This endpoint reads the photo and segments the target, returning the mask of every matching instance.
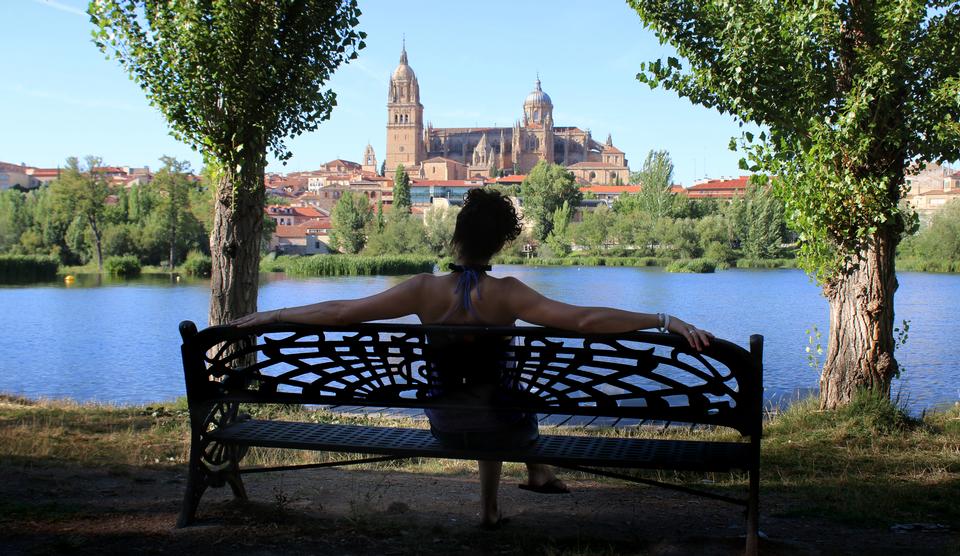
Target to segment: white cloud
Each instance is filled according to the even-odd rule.
[[[360,60],[352,60],[347,67],[348,68],[355,67],[368,77],[379,83],[389,83],[389,75],[384,71],[375,70]]]
[[[144,107],[135,106],[130,104],[114,102],[107,100],[98,100],[77,98],[65,94],[35,89],[29,89],[19,85],[12,86],[0,85],[0,89],[9,92],[20,95],[42,100],[47,100],[63,104],[89,109],[101,109],[118,110],[128,112],[135,112],[142,111]]]
[[[53,0],[32,0],[36,3],[42,5],[64,12],[82,16],[87,16],[86,12],[83,9],[72,6]]]

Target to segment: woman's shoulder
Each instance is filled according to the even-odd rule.
[[[498,277],[488,276],[491,280],[491,284],[498,293],[503,294],[507,294],[529,288],[521,280],[515,277],[511,276]]]

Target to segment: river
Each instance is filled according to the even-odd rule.
[[[39,398],[62,398],[118,404],[135,404],[174,399],[184,393],[177,324],[186,319],[205,324],[210,295],[206,281],[172,280],[165,276],[147,276],[133,280],[103,280],[96,276],[80,276],[75,284],[54,283],[0,288],[0,335],[6,344],[0,362],[0,392]],[[669,312],[745,347],[751,333],[765,335],[765,382],[768,400],[787,400],[815,392],[819,373],[811,367],[804,347],[809,346],[807,330],[818,328],[825,349],[829,307],[816,286],[799,270],[731,270],[708,274],[673,274],[654,268],[497,266],[491,274],[499,276],[513,275],[550,297],[574,304],[611,306],[647,312]],[[893,392],[914,412],[960,401],[960,376],[955,367],[960,358],[960,343],[950,339],[960,307],[960,275],[900,273],[896,304],[896,321],[910,320],[909,338],[896,355],[904,371]],[[399,282],[401,277],[350,277],[288,278],[281,274],[262,276],[259,303],[262,308],[296,305],[320,300],[366,296]]]

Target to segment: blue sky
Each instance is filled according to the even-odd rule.
[[[588,127],[599,141],[611,133],[615,144],[626,152],[632,169],[639,169],[649,149],[669,150],[676,166],[675,181],[689,186],[696,178],[736,175],[739,155],[726,149],[730,138],[740,131],[733,119],[693,105],[667,91],[651,90],[634,79],[641,63],[668,53],[623,2],[614,0],[578,1],[489,0],[484,2],[409,0],[361,1],[361,28],[369,35],[359,59],[341,68],[329,84],[337,92],[339,105],[318,131],[287,142],[295,156],[285,165],[272,161],[268,169],[282,172],[313,169],[334,157],[358,161],[369,140],[381,161],[385,150],[386,99],[389,76],[397,64],[404,34],[411,66],[419,79],[426,120],[438,127],[510,125],[520,116],[523,101],[539,72],[543,88],[553,99],[555,124]],[[107,60],[90,41],[91,24],[83,13],[87,2],[77,0],[1,0],[0,20],[6,23],[0,42],[0,161],[55,167],[69,156],[99,155],[109,164],[157,167],[159,156],[169,155],[188,160],[198,169],[200,156],[170,137],[165,121],[115,61]]]

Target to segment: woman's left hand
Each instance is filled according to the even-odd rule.
[[[699,351],[710,345],[710,340],[714,338],[713,334],[705,330],[702,330],[676,317],[671,316],[668,331],[681,335],[689,342],[690,346]]]
[[[242,317],[230,321],[230,325],[242,328],[279,322],[279,318],[281,309],[269,311],[252,313]]]

